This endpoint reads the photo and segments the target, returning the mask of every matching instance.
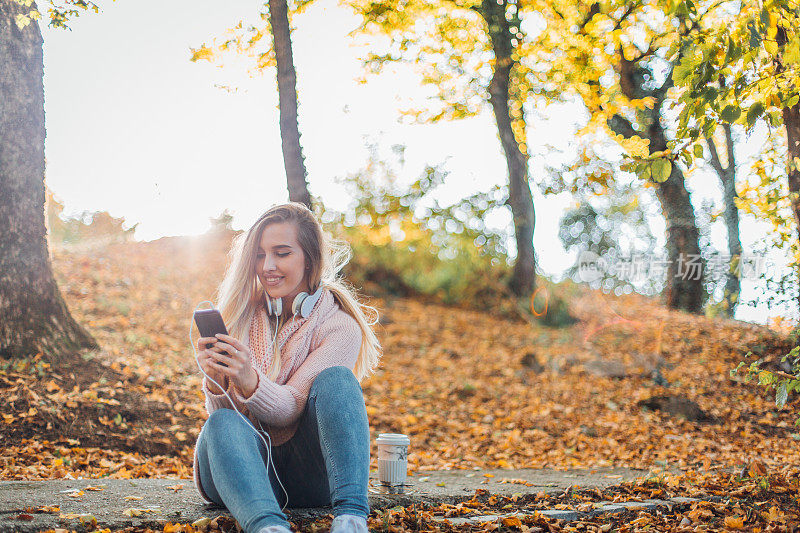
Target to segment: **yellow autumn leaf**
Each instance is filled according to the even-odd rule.
[[[206,60],[210,62],[213,57],[213,51],[203,43],[200,48],[196,49],[191,49],[193,53],[190,61]]]
[[[773,505],[770,508],[768,512],[762,512],[761,515],[766,521],[770,523],[778,521],[783,522],[784,520],[784,513],[777,507]]]
[[[123,511],[123,514],[130,517],[137,517],[147,513],[155,513],[159,511],[151,509],[143,508],[145,509],[135,508],[128,508]]]
[[[202,517],[191,523],[192,527],[196,528],[201,529],[205,528],[211,521],[211,519],[207,517]]]
[[[503,525],[507,527],[516,527],[521,528],[522,524],[521,520],[515,516],[510,517],[505,517],[501,520]]]
[[[740,529],[744,527],[744,517],[736,515],[738,516],[727,516],[724,520],[724,524],[726,528],[735,529]]]

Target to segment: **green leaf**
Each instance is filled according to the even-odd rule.
[[[784,380],[779,383],[777,387],[776,396],[776,405],[779,409],[783,407],[787,401],[788,395],[787,381]]]
[[[763,102],[758,101],[751,106],[747,112],[746,117],[748,127],[751,127],[756,121],[764,112],[765,108]]]
[[[704,153],[704,149],[701,143],[696,143],[693,148],[693,151],[696,158],[702,158]]]
[[[651,165],[643,164],[638,167],[637,172],[638,177],[643,180],[648,181],[652,179],[652,174]]]
[[[725,63],[729,64],[734,62],[740,56],[740,51],[733,40],[729,35],[728,40],[725,61]]]
[[[736,121],[741,115],[741,110],[738,106],[734,105],[727,105],[722,111],[720,116],[725,122],[732,123]]]
[[[760,47],[761,41],[761,37],[753,20],[748,23],[748,28],[750,32],[750,42],[749,42],[751,49],[756,49]]]
[[[652,164],[652,170],[653,179],[659,182],[665,181],[669,178],[672,169],[672,165],[670,161],[666,159],[656,159]]]
[[[770,19],[769,14],[767,8],[763,8],[760,14],[760,20],[762,24],[764,27],[768,27],[770,23]]]
[[[717,89],[711,86],[707,86],[702,93],[702,98],[705,102],[709,103],[713,101],[717,98],[718,93]]]

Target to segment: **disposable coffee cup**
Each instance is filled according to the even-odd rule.
[[[402,490],[403,485],[405,485],[407,474],[407,451],[410,444],[410,440],[405,434],[389,433],[380,433],[376,441],[378,446],[378,470],[379,480],[382,485]]]

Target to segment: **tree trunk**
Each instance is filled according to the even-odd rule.
[[[0,135],[0,274],[0,356],[10,358],[33,356],[40,351],[52,359],[81,348],[96,348],[96,342],[70,315],[57,287],[52,271],[47,247],[44,210],[45,195],[44,178],[44,143],[45,139],[42,38],[38,24],[35,20],[21,30],[15,23],[16,15],[31,11],[14,0],[0,0]]]
[[[509,287],[517,296],[526,296],[531,294],[535,286],[535,253],[533,245],[533,236],[535,224],[535,214],[532,196],[528,179],[528,157],[521,149],[512,127],[512,119],[509,107],[510,85],[511,73],[516,61],[512,58],[513,47],[507,17],[506,19],[506,1],[484,0],[480,11],[486,21],[495,56],[494,69],[489,88],[489,98],[497,124],[500,139],[507,163],[509,175],[509,198],[508,203],[512,212],[517,250],[517,257]]]
[[[787,136],[788,148],[787,174],[789,191],[792,209],[794,214],[799,240],[800,238],[800,102],[791,107],[783,108],[782,113]],[[798,305],[800,305],[800,292],[797,296],[798,300]]]
[[[665,292],[666,304],[670,309],[679,309],[694,313],[701,312],[705,297],[703,280],[705,267],[699,248],[699,233],[689,193],[686,188],[683,172],[676,164],[672,164],[672,170],[667,180],[655,183],[656,191],[667,226],[666,244],[667,252],[667,276]],[[653,108],[639,114],[638,120],[644,124],[639,130],[635,129],[629,120],[620,115],[615,115],[608,121],[611,131],[629,138],[635,135],[650,141],[648,149],[651,154],[666,150],[667,142],[664,129],[661,123],[661,109],[668,90],[672,85],[672,77],[669,71],[663,86],[653,89],[646,89],[648,68],[638,64],[645,56],[632,60],[627,59],[620,48],[618,68],[621,92],[631,100],[648,96],[654,98]]]
[[[656,194],[660,201],[667,226],[666,244],[668,257],[667,282],[665,293],[667,307],[674,309],[679,309],[694,313],[701,313],[705,297],[704,278],[705,265],[699,248],[699,233],[689,193],[685,186],[684,176],[677,164],[673,164],[669,178],[663,182],[657,183]],[[660,112],[657,112],[648,130],[649,146],[650,153],[666,150],[666,137],[660,121]]]
[[[685,186],[684,176],[678,165],[673,165],[672,171],[668,179],[664,182],[657,184],[656,193],[662,206],[662,211],[667,224],[666,244],[668,261],[667,282],[665,291],[666,305],[672,309],[679,309],[694,313],[701,313],[705,294],[703,283],[705,265],[699,249],[699,235],[689,194]]]
[[[277,67],[277,78],[279,98],[280,126],[283,156],[287,179],[287,185],[290,200],[302,203],[311,208],[311,199],[307,184],[307,173],[300,143],[300,136],[298,124],[298,108],[296,86],[296,72],[294,67],[287,4],[286,0],[269,0],[270,21]]]
[[[723,298],[724,311],[726,316],[733,317],[739,300],[740,290],[740,264],[742,249],[739,233],[739,214],[735,201],[737,194],[735,185],[736,175],[734,145],[730,124],[723,124],[725,136],[727,155],[727,166],[723,166],[714,139],[710,137],[706,139],[711,156],[710,161],[718,176],[722,185],[725,208],[724,215],[728,238],[728,250],[730,258],[729,267],[726,273],[726,281]]]

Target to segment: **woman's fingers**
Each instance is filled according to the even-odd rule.
[[[213,345],[219,340],[214,337],[200,337],[197,342],[197,348],[200,350],[208,349],[209,345]]]
[[[220,341],[218,341],[216,347],[220,348],[222,352],[226,353],[230,356],[235,356],[239,350],[234,346],[230,344]]]
[[[237,339],[228,335],[222,334],[216,334],[216,338],[217,338],[233,346],[237,350],[244,350],[245,348],[243,344]]]

